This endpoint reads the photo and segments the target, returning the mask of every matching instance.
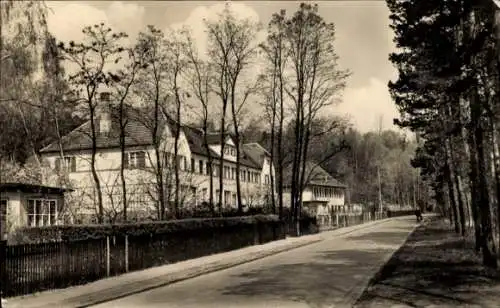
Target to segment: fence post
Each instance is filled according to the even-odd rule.
[[[128,272],[129,270],[129,248],[128,235],[125,235],[125,272]]]
[[[110,275],[110,240],[109,236],[106,236],[106,273],[109,278]]]
[[[6,282],[7,282],[6,267],[6,247],[7,241],[5,240],[0,240],[0,308],[2,307],[1,299],[3,296],[4,291]]]

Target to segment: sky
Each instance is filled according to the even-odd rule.
[[[350,70],[352,74],[349,78],[340,103],[328,108],[325,113],[348,116],[356,128],[363,132],[378,130],[380,123],[383,129],[396,129],[392,119],[398,116],[398,112],[388,93],[387,82],[397,77],[397,73],[388,59],[389,53],[395,50],[392,31],[389,27],[389,11],[384,1],[317,1],[320,15],[328,22],[333,22],[336,27],[336,47],[341,68]],[[79,40],[83,37],[81,31],[84,26],[104,22],[115,30],[127,32],[131,39],[150,24],[166,31],[170,27],[177,28],[185,25],[190,26],[195,39],[201,47],[206,39],[203,20],[216,18],[217,14],[222,11],[225,1],[46,1],[51,11],[48,17],[48,28],[59,41]],[[284,8],[290,16],[298,9],[300,2],[294,1],[232,1],[230,5],[238,18],[250,18],[266,27],[272,14]]]

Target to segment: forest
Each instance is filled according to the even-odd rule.
[[[474,236],[476,252],[481,252],[484,265],[497,268],[500,225],[500,185],[499,124],[500,108],[498,90],[500,86],[499,71],[499,9],[494,1],[468,1],[460,0],[418,1],[386,0],[390,13],[391,27],[395,33],[395,40],[398,51],[390,55],[390,59],[397,68],[399,75],[397,81],[389,83],[391,94],[401,114],[396,124],[414,131],[423,141],[416,150],[414,165],[420,169],[422,178],[432,185],[440,210],[448,217],[457,233],[463,236]]]

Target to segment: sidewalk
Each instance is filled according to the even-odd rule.
[[[48,291],[19,297],[8,298],[5,307],[10,308],[28,308],[79,307],[85,307],[134,294],[198,276],[212,272],[232,267],[303,246],[313,244],[329,238],[349,233],[391,220],[390,218],[363,224],[296,238],[290,238],[261,245],[252,246],[237,250],[185,261],[121,275],[101,280],[84,285],[71,287],[64,289]]]
[[[372,280],[371,284],[359,299],[355,307],[487,307],[500,307],[500,271],[486,268],[482,265],[481,257],[474,252],[473,236],[472,234],[464,239],[453,231],[448,222],[436,219],[422,225],[410,236],[405,244],[394,255]]]

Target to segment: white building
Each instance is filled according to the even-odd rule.
[[[345,193],[347,186],[341,183],[330,175],[330,174],[317,164],[309,161],[306,165],[305,176],[306,180],[304,189],[302,193],[302,208],[319,217],[323,216],[327,216],[334,212],[337,212],[345,210]],[[291,181],[292,175],[291,166],[283,173],[285,174],[283,199],[285,205],[290,206],[291,204]]]
[[[125,171],[128,211],[142,213],[158,210],[157,160],[153,140],[154,132],[152,111],[144,112],[144,109],[129,109],[127,118],[125,143],[126,147]],[[220,133],[207,134],[208,149],[205,145],[204,132],[199,129],[182,125],[179,133],[177,161],[180,165],[180,200],[183,206],[193,206],[209,200],[209,179],[208,156],[209,150],[213,160],[213,200],[217,204],[219,195]],[[63,138],[62,147],[56,142],[42,149],[41,154],[45,163],[57,171],[64,171],[68,176],[74,190],[75,201],[81,202],[80,211],[89,214],[95,213],[97,201],[93,176],[91,169],[91,156],[92,142],[90,121],[88,121]],[[122,188],[120,173],[121,160],[119,119],[116,107],[109,103],[96,114],[97,145],[96,167],[106,210],[112,214],[121,211]],[[243,206],[262,206],[270,194],[270,173],[274,172],[269,153],[259,144],[254,143],[241,145],[240,171]],[[165,200],[174,201],[174,173],[173,164],[176,122],[163,116],[157,131],[164,181]],[[223,206],[237,207],[236,184],[236,151],[234,138],[228,134],[224,139],[225,144],[224,157]]]

